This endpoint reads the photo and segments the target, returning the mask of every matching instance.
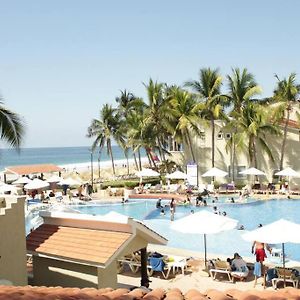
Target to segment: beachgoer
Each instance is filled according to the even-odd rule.
[[[40,198],[41,202],[45,201],[45,196],[44,191],[41,191]]]
[[[251,252],[256,255],[256,262],[260,262],[262,263],[267,256],[266,254],[265,247],[271,254],[272,249],[266,244],[261,242],[254,241],[253,243]]]
[[[222,214],[224,216],[228,215],[227,214],[226,211],[223,211]]]
[[[196,199],[196,206],[202,205],[201,204],[203,200],[203,196],[202,198],[201,194],[198,194],[197,198]]]
[[[174,220],[174,216],[175,212],[176,203],[174,198],[172,198],[170,204],[171,219],[172,222]]]
[[[233,197],[231,199],[231,203],[235,203],[235,201]]]
[[[49,194],[49,197],[55,197],[55,195],[53,191],[51,190]]]
[[[213,208],[213,212],[214,214],[218,214],[219,213],[218,210],[217,206],[214,206]]]
[[[162,199],[160,198],[159,198],[156,203],[156,208],[161,208],[162,207],[161,203]]]
[[[82,199],[83,186],[81,184],[78,189],[78,195],[79,199]]]
[[[165,215],[165,211],[163,207],[160,212],[160,215]]]
[[[244,225],[240,225],[238,228],[238,230],[244,230],[244,228],[245,230]]]
[[[202,205],[207,206],[207,202],[204,198],[203,203],[204,204]]]
[[[235,278],[239,279],[242,281],[248,276],[249,270],[246,263],[238,253],[234,253],[234,258],[231,263],[231,267],[233,271],[231,273],[232,277]]]
[[[194,214],[194,210],[191,210],[191,214]]]

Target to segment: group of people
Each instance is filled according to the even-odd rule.
[[[162,200],[163,199],[159,198],[156,203],[156,208],[159,209],[160,209],[160,213],[161,215],[165,215],[165,208],[167,208],[169,206],[170,210],[171,221],[175,220],[174,219],[175,212],[176,206],[176,202],[174,198],[172,198],[169,204],[170,205],[168,205],[163,206],[161,202]]]

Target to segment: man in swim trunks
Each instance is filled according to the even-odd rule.
[[[252,246],[252,253],[253,253],[255,253],[256,257],[256,261],[259,262],[263,262],[266,257],[265,247],[266,245],[266,249],[271,253],[271,249],[272,250],[267,244],[255,241],[254,242]],[[254,252],[254,248],[255,248],[255,252]]]

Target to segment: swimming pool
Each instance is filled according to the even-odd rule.
[[[203,246],[203,235],[184,234],[176,232],[170,229],[170,213],[168,208],[165,209],[165,215],[161,215],[159,210],[155,208],[156,201],[139,199],[125,204],[118,203],[110,204],[75,205],[71,207],[85,214],[103,215],[113,210],[119,213],[144,221],[145,224],[166,237],[169,241],[167,246],[199,251],[204,251]],[[226,211],[227,216],[239,220],[239,224],[243,224],[246,230],[251,230],[256,228],[259,223],[266,224],[270,223],[281,218],[300,223],[300,200],[290,199],[283,200],[273,199],[265,201],[250,201],[244,204],[229,204],[222,201],[216,204],[220,212]],[[234,252],[238,252],[244,256],[251,256],[251,243],[244,241],[240,236],[245,232],[237,229],[217,234],[207,236],[208,252],[229,255],[233,255]],[[202,210],[207,210],[212,211],[213,202],[210,206],[206,207],[184,206],[177,206],[176,209],[175,219],[178,219],[190,213],[192,208],[196,212]],[[294,260],[300,260],[300,245],[294,244],[286,244],[286,253]],[[169,203],[163,201],[162,204]]]

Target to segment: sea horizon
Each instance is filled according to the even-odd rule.
[[[26,147],[22,148],[18,151],[14,149],[6,148],[0,148],[0,170],[2,170],[9,166],[23,165],[42,164],[47,164],[45,163],[60,165],[65,165],[86,163],[91,161],[91,155],[90,146],[69,146],[65,147]],[[126,159],[123,150],[117,145],[113,145],[112,148],[114,159],[117,161]],[[101,157],[100,162],[106,162],[111,160],[111,159],[107,152],[106,148],[104,148],[101,153]],[[97,163],[99,155],[99,150],[95,149],[93,153],[93,161]],[[132,153],[133,152],[129,152],[129,159],[133,159]],[[145,154],[143,150],[142,155],[143,157]]]

